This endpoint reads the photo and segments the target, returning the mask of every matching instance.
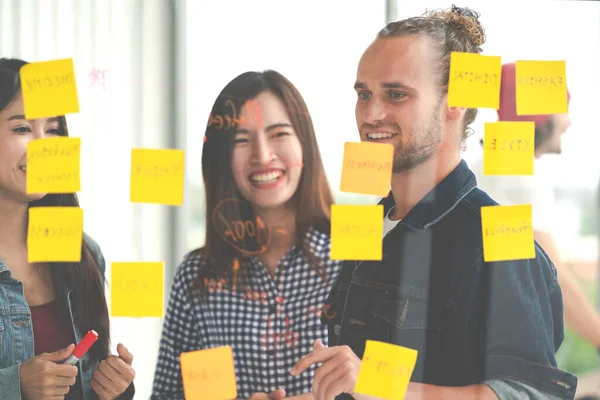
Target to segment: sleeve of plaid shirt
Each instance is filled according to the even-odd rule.
[[[194,268],[185,261],[177,270],[172,287],[161,338],[157,365],[154,380],[151,400],[163,400],[184,399],[184,396],[180,365],[180,354],[197,350],[204,348],[201,332],[205,331],[201,321],[195,317],[194,312],[190,298],[189,289],[194,278]]]

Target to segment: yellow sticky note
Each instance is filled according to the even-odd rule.
[[[394,149],[391,144],[387,144],[363,142],[358,143],[352,142],[347,142],[344,146],[344,156],[340,191],[385,196],[389,193],[392,170],[392,166]]]
[[[61,59],[51,61],[31,63],[23,66],[20,70],[20,75],[26,119],[34,119],[61,116],[66,114],[79,112],[79,107],[73,61],[72,59]]]
[[[382,260],[383,217],[383,205],[331,205],[331,254],[330,256],[332,260]]]
[[[535,126],[534,122],[508,122],[486,123],[484,137],[484,175],[534,175],[534,132]]]
[[[452,107],[483,108],[488,108],[499,109],[501,73],[501,56],[485,56],[475,53],[452,52],[450,58],[450,71],[448,91],[448,105]]]
[[[80,176],[81,138],[57,137],[31,140],[27,146],[27,166],[26,189],[27,193],[74,193],[80,191]]]
[[[534,238],[532,224],[532,207],[529,203],[525,205],[499,206],[487,206],[481,207],[484,262],[526,259],[535,258]]]
[[[111,264],[111,316],[116,317],[163,317],[164,292],[164,263],[160,262],[115,262]]]
[[[83,210],[78,207],[29,207],[29,213],[27,242],[28,252],[28,262],[79,262],[81,257],[83,234]]]
[[[181,205],[183,201],[184,169],[184,151],[173,149],[132,149],[130,200],[132,202],[150,203],[170,205]]]
[[[367,340],[365,345],[365,349],[359,373],[355,387],[355,392],[384,399],[399,400],[404,399],[405,394],[417,360],[418,354],[417,350],[382,342]]]
[[[184,389],[184,395],[186,399],[203,399],[226,400],[238,398],[237,388],[232,347],[228,346],[219,347],[180,354],[180,360],[182,375],[182,381]]]
[[[516,107],[517,115],[538,115],[568,113],[566,74],[566,65],[565,61],[515,61],[516,88]]]

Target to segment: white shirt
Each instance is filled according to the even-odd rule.
[[[472,165],[471,170],[475,173],[478,187],[485,192],[494,200],[501,205],[509,205],[532,204],[532,222],[534,230],[545,232],[553,232],[556,219],[557,207],[551,176],[541,168],[538,159],[534,160],[534,175],[518,176],[484,176],[483,171],[483,158],[481,158]]]

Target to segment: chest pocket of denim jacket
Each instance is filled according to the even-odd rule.
[[[446,322],[451,309],[435,299],[431,299],[423,290],[402,286],[382,293],[378,306],[373,311],[379,331],[384,332],[387,342],[419,351],[417,361],[411,381],[421,382],[430,377],[437,376],[443,362],[435,359],[439,357],[443,357],[444,349]],[[425,360],[427,360],[427,371],[425,371]]]

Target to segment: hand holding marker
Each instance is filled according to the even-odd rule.
[[[75,348],[72,353],[62,364],[74,365],[81,359],[98,338],[98,334],[94,330],[90,330],[81,341]]]

